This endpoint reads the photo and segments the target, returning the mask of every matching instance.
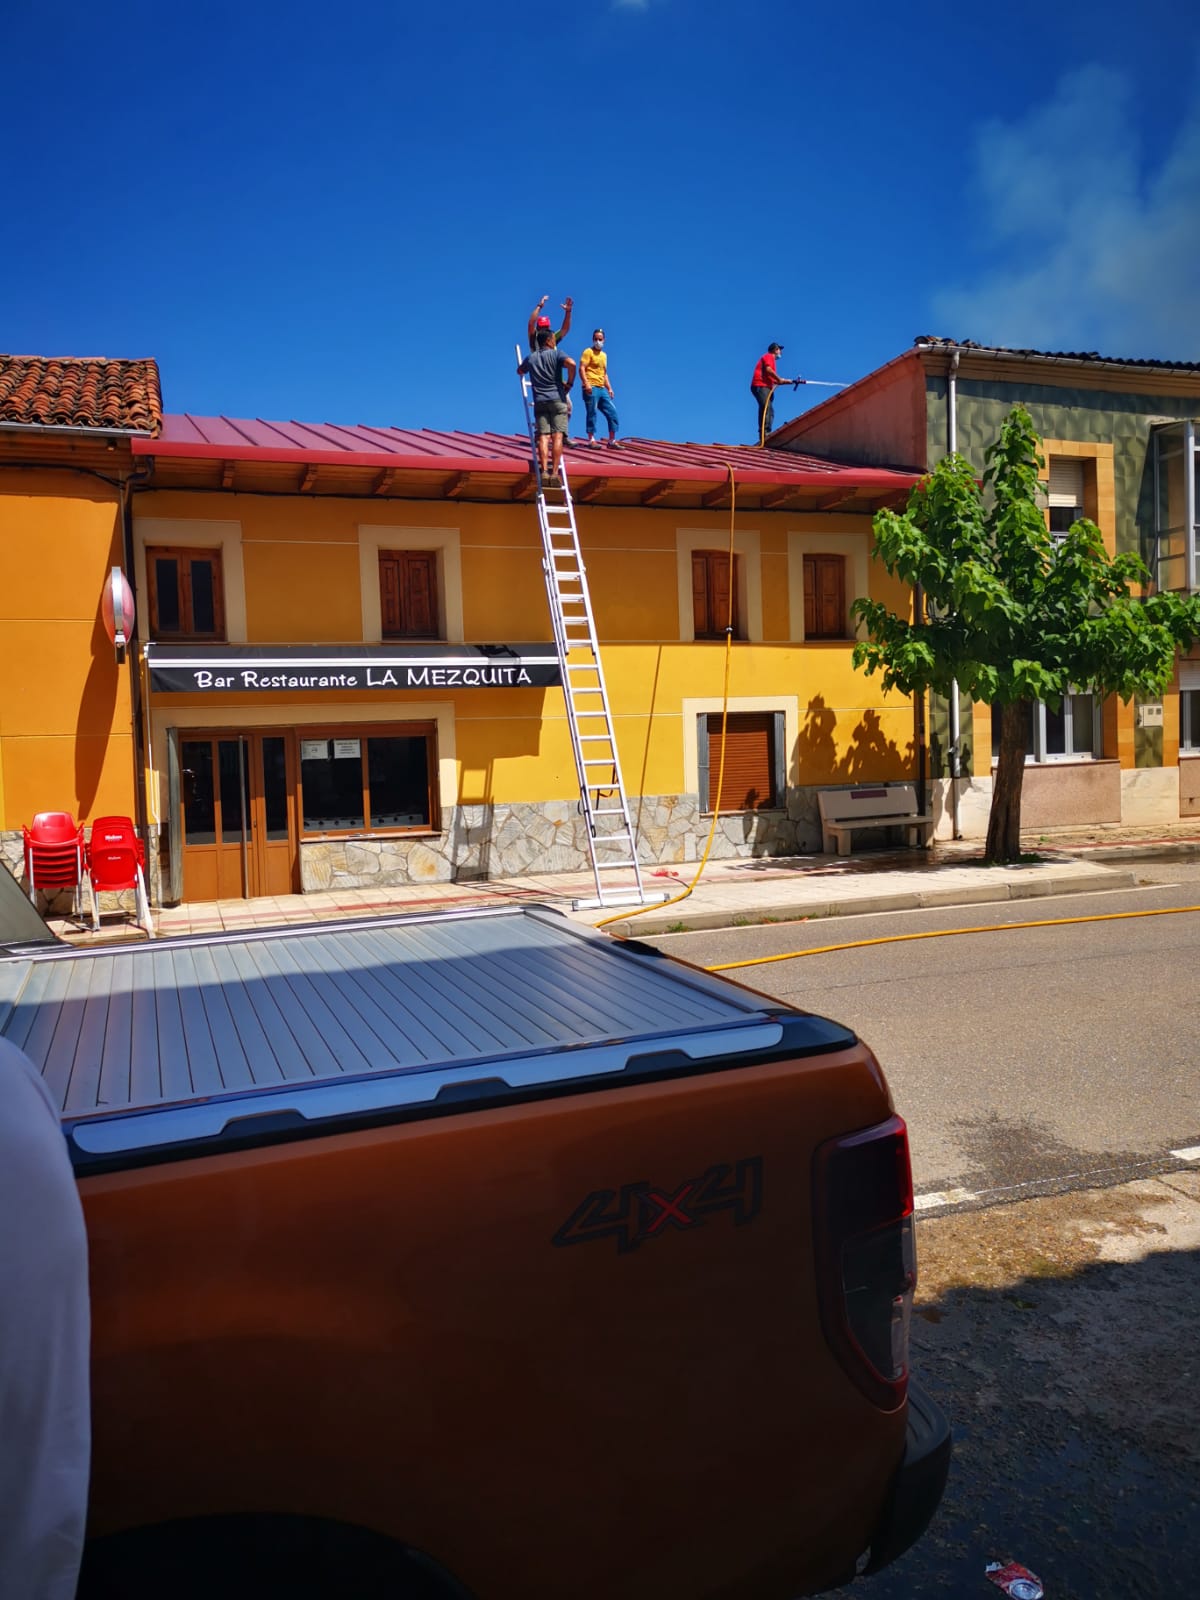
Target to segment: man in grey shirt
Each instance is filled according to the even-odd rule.
[[[557,350],[553,333],[548,329],[537,329],[535,351],[521,362],[517,370],[520,375],[529,375],[532,387],[539,470],[543,487],[561,487],[560,469],[563,445],[569,423],[568,394],[575,380],[576,364],[573,358]]]

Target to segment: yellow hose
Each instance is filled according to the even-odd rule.
[[[592,925],[598,928],[645,914],[651,910],[658,911],[678,903],[691,895],[699,881],[709,856],[719,818],[725,766],[727,721],[733,633],[734,575],[734,544],[736,501],[736,481],[733,466],[727,464],[730,482],[731,502],[728,555],[729,569],[727,622],[725,632],[725,648],[721,738],[721,750],[713,815],[706,844],[693,879],[682,892],[670,899],[619,912]]]
[[[980,926],[891,935],[790,952],[767,955],[756,958],[712,965],[702,969],[711,972],[718,972],[823,954],[889,943],[981,933],[1014,931],[1019,929],[1058,926],[1200,911],[1200,905],[1163,908]]]

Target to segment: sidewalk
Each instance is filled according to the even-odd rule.
[[[1200,821],[1157,829],[1126,829],[1115,825],[1040,833],[1026,842],[1031,858],[1006,868],[983,865],[981,841],[937,842],[928,850],[869,850],[846,858],[825,855],[709,861],[695,891],[685,900],[630,917],[620,915],[621,908],[575,910],[572,903],[595,897],[591,872],[540,874],[501,880],[336,890],[302,895],[182,905],[155,911],[159,937],[249,929],[253,927],[524,902],[555,905],[577,921],[594,924],[617,914],[612,931],[639,935],[940,906],[980,904],[1133,887],[1137,879],[1133,864],[1140,856],[1200,856]],[[73,943],[90,945],[144,937],[130,922],[106,914],[99,934],[61,918],[50,923],[55,932]],[[680,895],[695,875],[695,862],[642,870],[647,894]]]

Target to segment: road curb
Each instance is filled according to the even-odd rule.
[[[732,927],[825,919],[890,912],[982,904],[1131,888],[1137,884],[1133,873],[1105,872],[1102,877],[1094,873],[1038,878],[953,889],[905,891],[802,903],[794,901],[689,911],[684,903],[667,911],[653,912],[606,923],[615,935],[639,937],[676,932],[708,931]],[[596,913],[570,913],[575,920],[592,923],[599,919]]]
[[[1114,844],[1090,846],[1055,846],[1056,851],[1081,861],[1166,860],[1174,859],[1193,860],[1200,858],[1200,841],[1179,841],[1175,842],[1150,842],[1135,844]]]

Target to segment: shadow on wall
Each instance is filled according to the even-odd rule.
[[[80,820],[88,819],[93,809],[113,728],[120,668],[99,616],[96,617],[91,642],[91,662],[79,702],[74,743],[76,810]]]
[[[651,737],[656,727],[657,698],[663,653],[661,644],[656,650],[654,671],[652,679],[646,727],[646,732],[637,787],[636,814],[633,819],[635,838],[640,836],[642,828]]]
[[[493,762],[489,759],[484,762],[481,768],[468,770],[465,763],[460,770],[458,799],[453,822],[452,853],[452,877],[454,881],[486,880],[490,877],[494,823]]]
[[[915,746],[910,739],[903,750],[892,740],[884,736],[878,713],[870,709],[862,712],[852,734],[849,747],[839,758],[834,737],[838,717],[820,695],[809,701],[797,743],[797,767],[800,786],[853,782],[857,780],[877,782],[907,778],[915,762]]]

